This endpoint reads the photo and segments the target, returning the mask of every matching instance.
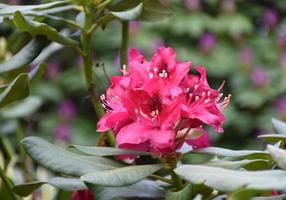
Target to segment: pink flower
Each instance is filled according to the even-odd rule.
[[[71,200],[94,200],[94,197],[91,191],[89,190],[80,190],[82,191],[77,191],[73,193],[72,192]]]
[[[216,130],[221,132],[223,130],[221,126],[224,120],[224,117],[221,112],[227,105],[230,97],[227,97],[224,101],[220,102],[222,96],[218,90],[211,89],[207,81],[205,68],[199,67],[195,68],[201,75],[188,75],[192,62],[187,62],[177,61],[175,51],[171,48],[160,47],[149,61],[135,49],[132,49],[129,54],[128,70],[123,68],[123,76],[116,76],[112,77],[112,85],[107,89],[106,95],[102,95],[103,106],[107,112],[99,121],[97,131],[102,132],[112,129],[116,137],[117,145],[121,148],[128,148],[152,152],[162,155],[174,152],[185,142],[196,148],[208,146],[209,142],[207,132],[203,130],[202,125],[207,124],[214,126]],[[193,138],[193,132],[198,132],[203,133]]]

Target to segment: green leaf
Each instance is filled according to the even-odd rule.
[[[137,20],[144,21],[156,21],[164,19],[167,17],[169,17],[171,14],[168,8],[164,5],[158,0],[121,0],[123,1],[119,1],[119,3],[112,5],[110,9],[113,12],[120,12],[128,10],[133,8],[141,3],[143,3],[143,11],[141,15],[137,18]]]
[[[89,188],[93,191],[94,197],[95,199],[106,200],[110,200],[116,197],[127,198],[148,198],[153,199],[151,198],[159,199],[163,199],[165,196],[166,191],[162,188],[158,186],[158,185],[155,181],[147,180],[143,180],[139,182],[129,186],[121,187],[112,187],[92,186]]]
[[[35,181],[37,182],[32,182],[24,184],[17,185],[12,188],[14,192],[18,195],[23,196],[27,196],[29,195],[34,191],[40,187],[44,184],[46,183],[41,181]]]
[[[20,102],[6,107],[1,110],[1,115],[6,118],[18,118],[30,116],[32,114],[41,106],[43,102],[42,98],[35,96],[29,96],[29,97]]]
[[[13,82],[12,83],[8,85],[5,89],[0,95],[0,108],[5,106],[15,101],[23,99],[28,96],[29,92],[28,74],[24,73],[19,75],[13,80]]]
[[[264,135],[259,135],[258,138],[260,138],[268,142],[271,142],[276,143],[280,141],[282,141],[285,145],[286,143],[286,135],[276,134],[262,134]]]
[[[175,169],[175,172],[184,179],[192,183],[197,184],[204,184],[220,191],[233,191],[243,187],[247,189],[268,190],[275,189],[279,190],[283,190],[286,186],[286,181],[284,177],[286,176],[286,172],[281,170],[273,170],[251,171],[238,171],[220,168],[200,165],[182,165]]]
[[[248,150],[243,150],[237,151],[239,150],[233,150],[216,147],[206,147],[208,148],[203,148],[198,150],[192,151],[192,153],[196,153],[209,154],[218,156],[231,157],[241,157],[250,159],[265,158],[269,158],[269,154],[268,153],[264,151]]]
[[[31,81],[35,81],[42,77],[44,74],[48,66],[46,63],[42,63],[40,64],[39,64],[36,66],[34,68],[30,73],[29,71],[29,80]]]
[[[189,183],[190,184],[188,184],[181,190],[176,192],[170,191],[169,190],[166,194],[166,200],[187,200],[191,199],[193,191],[193,185]]]
[[[55,28],[51,27],[44,23],[33,21],[27,19],[21,14],[22,13],[18,11],[14,13],[14,22],[16,27],[23,31],[29,32],[30,34],[34,36],[37,35],[41,35],[46,36],[49,40],[57,42],[66,46],[73,47],[75,48],[78,47],[78,42],[66,36],[65,36],[58,32],[57,31]]]
[[[119,163],[105,158],[93,156],[94,157],[86,156],[81,156],[64,150],[38,137],[26,137],[22,142],[26,151],[35,161],[44,166],[52,170],[66,174],[77,176],[81,176],[81,175],[96,171],[105,170],[110,170],[123,165]]]
[[[279,167],[283,169],[286,169],[286,150],[280,149],[276,147],[271,145],[267,145],[267,149],[270,154]]]
[[[228,169],[231,169],[236,170],[242,168],[247,168],[245,169],[254,168],[260,168],[264,169],[268,167],[269,166],[267,161],[262,159],[256,159],[250,160],[246,159],[244,160],[234,161],[218,160],[214,160],[204,163],[202,163],[203,165],[217,167]]]
[[[253,197],[252,200],[284,200],[286,198],[286,194],[283,194],[274,196],[262,197]]]
[[[117,11],[111,12],[115,17],[116,17],[122,20],[134,20],[136,19],[142,14],[143,10],[143,3],[140,3],[140,4],[133,8],[129,10],[116,12]]]
[[[26,66],[32,62],[41,52],[48,43],[48,41],[42,36],[36,36],[36,37],[29,42],[29,43],[10,59],[2,63],[0,63],[0,74],[5,72],[21,68]]]
[[[74,178],[67,178],[59,177],[55,177],[45,181],[39,181],[22,184],[17,185],[13,187],[13,191],[17,194],[21,196],[27,196],[40,187],[44,184],[49,184],[60,189],[67,191],[74,191],[87,189],[87,188],[83,182],[78,179]]]
[[[240,189],[230,194],[227,199],[230,200],[245,200],[252,199],[252,197],[258,194],[258,191],[257,190],[253,190],[247,189],[241,188],[243,189]]]
[[[71,145],[71,147],[73,147],[86,154],[96,156],[107,156],[122,155],[126,154],[137,155],[153,155],[152,153],[146,152],[137,151],[126,149],[121,149],[109,147],[101,147],[89,146]]]
[[[286,135],[286,123],[277,119],[273,118],[272,121],[273,126],[275,130],[278,134]]]
[[[66,0],[64,1],[57,1],[49,3],[42,4],[36,5],[13,5],[1,4],[0,2],[0,15],[12,15],[14,12],[19,11],[23,13],[24,14],[28,13],[32,11],[46,10],[50,9],[54,7],[60,7],[60,5],[63,5],[68,3],[70,1],[66,1]]]
[[[138,182],[157,171],[161,169],[163,166],[159,164],[156,164],[152,165],[147,165],[129,166],[121,168],[110,170],[94,172],[81,176],[82,181],[96,185],[107,186],[117,186],[115,187],[130,185]]]

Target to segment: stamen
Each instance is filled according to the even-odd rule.
[[[122,71],[123,75],[127,74],[127,66],[124,64],[122,67]]]
[[[100,97],[102,101],[105,99],[105,95],[103,93]]]

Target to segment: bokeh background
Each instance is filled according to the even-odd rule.
[[[243,0],[170,0],[164,2],[170,6],[173,15],[165,20],[153,23],[130,21],[130,48],[136,47],[149,58],[161,45],[173,47],[176,51],[179,60],[191,60],[194,65],[201,65],[207,67],[210,85],[215,88],[219,87],[224,80],[226,81],[223,92],[232,94],[233,99],[229,107],[225,110],[226,120],[224,126],[225,132],[221,134],[214,133],[211,129],[212,145],[236,149],[256,149],[263,144],[256,138],[260,133],[272,133],[271,118],[286,119],[286,1],[256,0],[247,1]],[[96,119],[86,91],[85,81],[81,69],[81,58],[72,50],[53,45],[50,50],[47,62],[48,66],[43,78],[31,86],[31,96],[25,100],[7,107],[0,112],[0,123],[1,145],[7,145],[4,141],[12,141],[11,145],[17,143],[16,138],[25,135],[34,135],[41,136],[60,144],[70,144],[95,145],[98,137],[96,130]],[[97,64],[94,69],[94,74],[98,94],[103,93],[109,84],[108,78],[115,74],[119,74],[119,50],[121,39],[121,23],[115,22],[105,29],[96,31],[93,43],[95,48],[94,57]],[[0,61],[7,59],[21,48],[31,37],[16,30],[11,23],[1,22],[0,27]],[[40,1],[9,0],[4,2],[11,4],[36,4]],[[62,23],[51,21],[48,23],[60,30],[64,28]],[[70,18],[76,18],[74,13],[67,12],[62,15]],[[22,151],[16,148],[12,151]],[[22,107],[26,108],[24,113]]]

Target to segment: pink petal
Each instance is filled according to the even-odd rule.
[[[191,67],[192,63],[193,62],[177,62],[176,67],[172,74],[171,80],[174,85],[179,85],[183,79],[188,73]]]
[[[142,123],[134,123],[122,128],[117,135],[116,139],[117,141],[118,146],[135,145],[141,145],[147,142],[151,142],[149,147],[151,147],[158,151],[163,152],[170,151],[174,149],[174,144],[175,134],[173,131],[167,130],[161,130],[157,128],[149,127],[144,126]]]
[[[209,137],[207,132],[201,128],[198,128],[194,131],[200,131],[202,135],[200,137],[186,140],[186,143],[192,146],[194,149],[206,147],[210,146],[210,142]]]
[[[176,64],[176,55],[175,50],[169,47],[167,48],[163,47],[159,47],[155,55],[152,58],[153,65],[156,67],[161,65],[165,63],[167,66],[169,72],[173,70]]]
[[[97,125],[97,131],[100,132],[104,132],[110,129],[115,128],[119,121],[124,120],[129,118],[129,116],[127,112],[125,111],[121,112],[109,112],[104,115],[99,121]]]

